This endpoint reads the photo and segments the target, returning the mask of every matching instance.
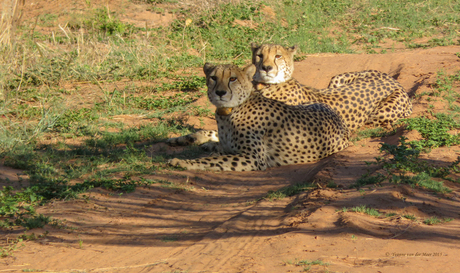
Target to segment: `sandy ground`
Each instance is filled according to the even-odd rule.
[[[57,201],[40,208],[38,212],[63,221],[61,228],[47,227],[26,232],[38,235],[48,232],[45,237],[20,244],[14,255],[0,260],[0,272],[23,272],[29,270],[52,272],[303,272],[307,266],[298,264],[299,261],[323,261],[324,265],[310,265],[310,272],[458,272],[460,264],[460,184],[446,182],[453,192],[447,196],[435,195],[427,191],[403,185],[387,184],[361,192],[347,187],[368,170],[365,161],[372,161],[379,153],[380,143],[396,144],[401,134],[412,140],[418,136],[401,128],[395,136],[360,140],[343,151],[316,163],[273,168],[263,172],[223,172],[219,173],[183,171],[168,173],[154,173],[144,177],[170,181],[181,187],[167,187],[156,185],[137,189],[134,193],[120,195],[101,189],[95,189],[79,200]],[[375,69],[395,75],[412,97],[430,90],[438,71],[443,70],[447,75],[460,69],[459,47],[452,46],[377,55],[347,55],[325,54],[312,55],[296,65],[295,77],[304,84],[319,88],[326,87],[331,77],[341,72]],[[315,182],[321,187],[292,197],[272,201],[260,199],[269,191],[301,182]],[[424,158],[444,166],[455,160],[460,151],[459,146],[434,150]],[[393,217],[375,217],[358,213],[337,211],[344,207],[353,207],[364,204],[383,213],[398,213]],[[414,98],[413,118],[427,111],[428,101]],[[451,222],[431,226],[423,224],[422,220],[434,216],[441,218],[453,218]],[[0,176],[14,181],[21,171],[3,167],[0,171]],[[16,237],[24,232],[2,230],[0,236],[2,241]],[[152,156],[160,149],[176,150],[159,143],[148,149]],[[435,111],[443,111],[444,104],[431,100]],[[413,221],[403,218],[404,214],[413,214],[420,221]],[[206,128],[214,128],[214,119],[205,119]],[[332,180],[339,186],[333,190],[324,186]],[[191,119],[190,124],[200,124]]]

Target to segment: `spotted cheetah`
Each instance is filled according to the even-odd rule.
[[[308,104],[314,102],[320,102],[328,104],[342,115],[352,132],[365,124],[377,126],[382,125],[388,125],[399,119],[409,116],[412,111],[412,105],[405,90],[396,80],[384,73],[374,70],[369,70],[358,72],[350,72],[337,75],[332,78],[327,89],[317,89],[302,85],[292,78],[294,67],[294,56],[297,50],[297,46],[285,47],[278,45],[265,44],[260,46],[252,43],[252,63],[256,65],[257,70],[254,76],[254,86],[263,96],[284,102],[290,105]],[[218,141],[217,131],[209,130],[203,130],[189,135],[168,139],[167,142],[170,146],[200,144],[204,149],[214,151]]]
[[[253,89],[252,78],[255,72],[255,66],[251,65],[243,69],[233,65],[216,65],[206,64],[204,68],[208,89],[208,98],[217,108],[215,117],[218,125],[219,149],[221,155],[191,160],[172,159],[169,164],[193,170],[241,171],[264,170],[269,167],[315,161],[339,151],[347,147],[349,134],[347,126],[343,123],[343,119],[330,106],[320,103],[315,103],[305,106],[301,105],[293,106],[263,96]]]
[[[404,89],[396,80],[384,73],[374,70],[345,73],[333,77],[327,89],[320,90],[302,85],[293,78],[294,64],[293,58],[297,50],[296,46],[287,48],[279,45],[266,44],[259,46],[253,43],[251,47],[253,54],[252,62],[256,65],[257,70],[254,76],[256,87],[263,96],[284,102],[291,105],[305,104],[311,102],[321,102],[329,105],[341,114],[352,132],[364,124],[379,125],[391,124],[399,119],[409,116],[412,111],[412,105],[407,94]]]

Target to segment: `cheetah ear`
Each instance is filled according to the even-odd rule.
[[[256,71],[256,69],[255,65],[251,64],[247,66],[243,69],[243,72],[247,75],[250,80],[251,82]]]
[[[256,59],[255,55],[258,50],[259,50],[261,46],[260,46],[255,43],[251,43],[252,57],[252,63],[254,64],[256,63]]]
[[[203,68],[204,74],[205,72],[205,74],[207,78],[212,71],[213,71],[216,66],[209,63],[205,63],[204,67]]]
[[[289,48],[287,48],[289,52],[290,51],[292,54],[292,55],[296,54],[298,47],[299,46],[295,45]]]

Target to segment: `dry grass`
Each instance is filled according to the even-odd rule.
[[[10,70],[13,63],[9,61],[15,58],[13,58],[14,53],[13,46],[15,39],[14,33],[20,21],[22,14],[22,8],[25,4],[25,0],[4,0],[1,4],[1,9],[2,13],[0,19],[0,52],[3,52],[0,56],[0,60],[4,65],[0,65],[0,96],[3,97],[5,96],[4,87],[4,82],[9,70]]]
[[[22,8],[25,3],[25,0],[3,0],[2,7],[2,15],[0,19],[0,45],[11,45],[14,41],[14,35],[15,29],[19,22],[21,18],[22,12]]]
[[[194,11],[209,11],[215,9],[221,5],[226,4],[236,4],[236,5],[247,2],[248,3],[260,2],[260,0],[251,1],[245,0],[186,0],[180,2],[183,7],[188,8],[189,8]]]

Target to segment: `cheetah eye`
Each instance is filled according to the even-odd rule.
[[[231,82],[233,82],[237,80],[237,78],[235,77],[230,77],[229,80]]]
[[[283,55],[275,55],[275,59],[280,59],[282,56]]]
[[[217,77],[215,76],[211,76],[210,79],[214,81],[217,81]]]
[[[260,54],[256,56],[259,57],[257,58],[263,59],[263,54]]]

